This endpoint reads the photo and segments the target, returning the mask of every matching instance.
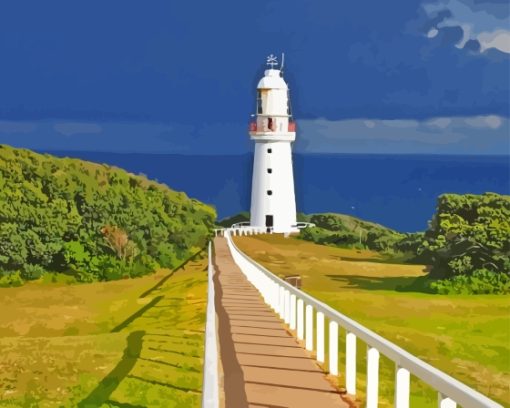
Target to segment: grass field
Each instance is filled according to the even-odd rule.
[[[29,283],[21,288],[0,288],[0,407],[192,407],[201,405],[202,365],[207,283],[207,259],[201,254],[174,273],[164,269],[153,275],[137,279],[67,286],[54,284]]]
[[[423,265],[398,265],[383,263],[376,252],[327,247],[292,238],[284,238],[280,235],[263,235],[251,237],[236,237],[235,241],[239,248],[273,272],[281,276],[297,274],[302,276],[304,290],[420,358],[506,406],[510,406],[510,301],[506,295],[436,295],[422,292],[420,288],[425,275]],[[381,357],[381,374],[380,393],[384,399],[380,406],[392,406],[393,398],[394,364],[390,361]],[[437,402],[437,395],[426,385],[412,377],[412,394],[411,407],[434,406]],[[358,342],[358,399],[363,400],[366,366],[365,355],[366,345]],[[345,347],[341,335],[340,358]]]

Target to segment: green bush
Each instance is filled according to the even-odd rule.
[[[486,269],[482,269],[473,272],[471,275],[467,275],[463,274],[455,276],[449,279],[445,279],[432,282],[430,286],[436,293],[443,294],[510,294],[510,277],[504,273],[495,273],[492,271]]]
[[[431,277],[443,279],[461,275],[470,275],[479,270],[491,271],[496,274],[510,274],[510,197],[493,193],[487,193],[480,195],[468,195],[445,194],[439,197],[438,201],[437,210],[424,237],[424,241],[419,249],[422,254],[430,258],[432,266]]]
[[[43,267],[39,265],[25,264],[23,267],[22,271],[20,272],[22,279],[27,280],[36,280],[42,277],[42,276],[45,272],[44,268]]]
[[[52,272],[45,272],[43,276],[42,277],[42,283],[45,284],[56,284],[54,283],[63,284],[73,284],[78,283],[77,279],[74,276],[62,273]]]
[[[9,272],[3,273],[0,277],[0,287],[14,287],[21,286],[24,284],[24,280],[22,279],[21,274],[19,271],[11,271],[13,272]]]

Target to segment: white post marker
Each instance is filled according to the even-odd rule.
[[[279,311],[279,285],[275,282],[273,282],[273,308],[276,313],[280,312]]]
[[[348,394],[355,395],[356,393],[356,338],[355,334],[348,332],[346,335],[346,390]]]
[[[410,390],[410,372],[396,364],[395,383],[395,408],[409,408]]]
[[[377,408],[378,406],[379,365],[379,351],[373,347],[367,345],[367,374],[366,407],[369,408]]]
[[[297,337],[300,341],[304,339],[304,303],[302,299],[298,299],[297,302]]]
[[[289,290],[285,290],[285,307],[284,320],[286,324],[289,324],[290,322],[290,294]]]
[[[279,286],[279,315],[282,320],[284,317],[284,304],[285,306],[284,297],[284,290],[283,286]]]
[[[290,328],[291,330],[295,330],[296,328],[296,295],[294,294],[293,293],[290,297]]]
[[[441,408],[456,408],[457,405],[456,402],[446,396],[441,393],[438,393],[438,407]]]
[[[325,359],[324,352],[324,340],[325,335],[324,318],[324,314],[321,312],[317,312],[317,361],[323,363]]]
[[[306,305],[306,339],[305,341],[307,350],[312,351],[313,349],[313,307],[310,305]]]
[[[335,321],[330,321],[329,324],[329,370],[330,374],[337,376],[338,374],[338,325]]]

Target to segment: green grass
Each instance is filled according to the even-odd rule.
[[[203,353],[207,281],[207,261],[202,254],[174,273],[164,269],[152,276],[112,282],[77,285],[30,283],[20,288],[0,288],[3,309],[0,318],[0,407],[178,407],[199,406],[201,398]]]
[[[506,406],[510,406],[510,299],[503,295],[435,295],[424,291],[425,267],[418,265],[395,265],[377,262],[381,258],[376,252],[335,248],[318,245],[293,238],[284,238],[278,234],[252,237],[235,237],[239,248],[272,271],[281,276],[297,274],[302,276],[304,290],[425,361]],[[394,363],[381,357],[381,374],[380,393],[383,398],[381,406],[393,406]],[[411,407],[428,407],[437,403],[437,395],[431,388],[412,376],[412,394]],[[364,398],[366,363],[366,345],[358,341],[358,398],[361,402]],[[345,346],[343,333],[340,337],[340,362],[345,361],[343,352]],[[344,380],[342,375],[339,380],[341,387]]]

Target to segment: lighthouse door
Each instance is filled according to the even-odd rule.
[[[270,232],[270,228],[273,227],[273,215],[266,215],[266,222],[267,232]]]

